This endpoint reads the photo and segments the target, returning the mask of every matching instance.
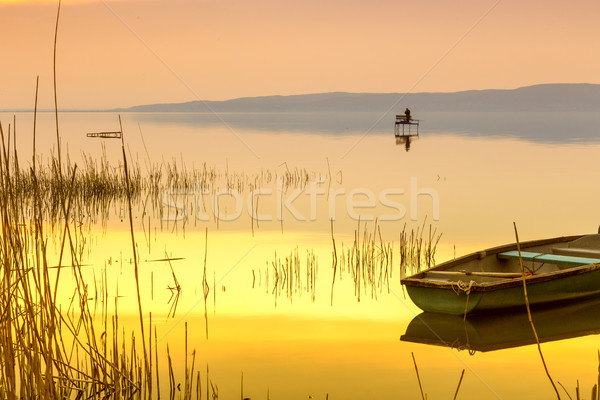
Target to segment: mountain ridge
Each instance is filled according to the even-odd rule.
[[[600,111],[600,84],[578,83],[554,83],[527,86],[514,89],[488,89],[451,92],[385,93],[330,92],[293,95],[275,95],[252,97],[243,97],[220,101],[200,100],[175,103],[159,103],[112,109],[106,111],[133,112],[317,112],[321,111],[328,112],[387,112],[393,110],[403,111],[405,106],[419,111],[587,111]]]

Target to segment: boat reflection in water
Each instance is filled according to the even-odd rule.
[[[424,312],[415,317],[408,326],[405,334],[400,337],[402,341],[443,346],[464,350],[465,349],[472,353],[479,351],[484,352],[528,345],[536,343],[526,310],[521,311],[509,310],[501,313],[467,316],[466,320],[461,316]],[[539,307],[532,309],[532,317],[540,342],[555,341],[600,333],[600,297],[554,307],[550,306]]]

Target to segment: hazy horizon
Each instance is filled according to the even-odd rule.
[[[371,96],[380,96],[379,100],[384,102],[386,113],[389,106],[394,105],[395,96],[403,96],[398,100],[405,100],[401,105],[415,106],[411,102],[418,98],[417,105],[422,105],[424,99],[435,99],[437,108],[445,102],[452,106],[447,111],[457,111],[454,98],[447,96],[460,95],[466,100],[471,96],[479,101],[484,97],[493,101],[501,100],[503,96],[509,95],[515,103],[515,108],[536,106],[531,102],[536,95],[543,105],[532,111],[553,111],[545,109],[543,103],[554,100],[553,107],[568,105],[574,101],[575,109],[568,111],[576,111],[584,102],[586,108],[591,108],[595,111],[596,101],[589,103],[589,86],[592,90],[596,87],[600,88],[600,84],[586,83],[543,83],[541,84],[529,85],[511,89],[490,88],[486,89],[471,89],[449,92],[433,91],[409,93],[390,92],[386,93],[338,91],[334,92],[304,93],[287,95],[277,94],[239,97],[221,100],[203,99],[196,99],[168,102],[162,102],[138,104],[127,106],[114,105],[106,108],[73,108],[59,107],[59,111],[68,112],[112,112],[116,111],[125,112],[151,111],[164,112],[175,111],[188,112],[174,109],[178,106],[205,103],[207,108],[206,112],[249,112],[245,110],[235,110],[235,104],[240,105],[255,103],[258,107],[262,105],[267,107],[280,103],[292,103],[298,99],[312,99],[322,101],[328,101],[333,105],[338,98],[357,98]],[[0,108],[0,112],[33,112],[33,105],[25,108]],[[234,110],[211,110],[215,105],[218,107],[224,105],[234,105]],[[46,108],[38,108],[37,112],[54,112],[54,107]],[[480,103],[479,108],[460,110],[461,111],[482,111]],[[549,94],[553,95],[554,99],[547,98]],[[487,110],[484,105],[484,111],[493,111],[493,109]],[[153,111],[152,107],[162,108]],[[369,108],[366,112],[373,112]],[[434,111],[444,111],[438,109]]]
[[[58,104],[61,109],[105,109],[146,104],[209,100],[217,101],[248,97],[337,92],[368,93],[445,92],[491,89],[509,89],[550,82],[576,82],[599,83],[597,71],[600,66],[600,56],[593,49],[600,30],[595,20],[600,11],[598,2],[581,0],[568,4],[554,0],[541,5],[511,1],[469,2],[401,3],[384,0],[369,3],[332,1],[324,3],[311,0],[300,4],[269,0],[254,2],[235,2],[120,0],[75,0],[62,3],[58,30],[57,63]],[[41,109],[53,108],[53,43],[58,1],[25,0],[21,1],[0,1],[0,34],[7,39],[3,45],[4,71],[0,96],[0,109],[31,109],[34,103],[36,76],[40,76],[39,105]]]

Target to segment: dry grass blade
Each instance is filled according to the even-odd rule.
[[[331,305],[333,305],[334,289],[334,284],[335,284],[337,268],[338,260],[337,252],[335,242],[333,227],[333,219],[330,220],[331,224],[331,234],[333,246],[333,262],[332,260],[333,268],[333,274],[331,290]]]
[[[463,376],[464,378],[465,369],[463,369],[460,377],[459,380],[455,393],[453,399],[456,400],[458,395],[459,390],[462,382]]]
[[[567,390],[562,383],[558,382],[557,382],[564,391],[567,396],[570,400],[573,400],[571,396],[570,395]]]
[[[205,249],[203,269],[203,286],[204,304],[205,328],[206,338],[208,339],[209,330],[208,329],[207,301],[210,289],[207,280],[207,256],[208,234],[208,227],[205,230]]]
[[[423,400],[427,399],[426,398],[425,394],[424,394],[421,382],[417,364],[415,358],[414,354],[415,353],[411,352],[412,357],[416,373],[420,391],[421,395]]]
[[[525,271],[523,265],[523,261],[521,257],[521,252],[520,245],[516,223],[514,221],[513,223],[515,234],[521,272],[522,278],[525,303],[527,311],[530,324],[536,340],[538,350],[547,376],[550,381],[558,399],[560,399],[560,395],[556,386],[550,374],[544,359],[542,352],[540,343],[539,338],[532,319],[531,314],[527,292]]]
[[[127,192],[127,199],[129,219],[134,265],[134,271],[136,286],[138,305],[138,310],[140,322],[140,326],[144,359],[144,367],[145,375],[149,377],[149,363],[146,348],[146,342],[145,338],[143,318],[141,297],[140,293],[139,278],[138,263],[135,238],[134,235],[133,220],[131,200],[130,190],[129,175],[127,164],[127,159],[125,151],[124,140],[123,135],[121,136],[122,142],[122,151]],[[119,123],[122,134],[123,132],[120,115],[119,117]]]
[[[171,270],[174,282],[174,286],[166,286],[171,291],[171,295],[167,303],[172,305],[171,306],[167,315],[167,318],[171,317],[175,317],[175,313],[177,308],[179,298],[181,294],[181,287],[174,272],[170,259],[166,253],[165,254],[166,258],[165,258],[168,262]]]

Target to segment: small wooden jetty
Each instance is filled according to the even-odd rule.
[[[404,114],[398,114],[396,116],[394,132],[396,137],[410,137],[419,136],[419,121],[408,117]]]
[[[115,131],[111,132],[95,132],[87,133],[86,136],[92,138],[112,138],[121,139],[122,137],[122,132],[120,131]]]

